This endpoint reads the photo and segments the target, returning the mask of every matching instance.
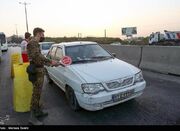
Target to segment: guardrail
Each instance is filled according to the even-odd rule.
[[[141,57],[141,46],[128,46],[120,45],[122,46],[116,45],[103,45],[101,46],[109,51],[109,52],[114,53],[115,53],[117,58],[129,63],[134,65],[138,67],[140,63]]]
[[[146,69],[158,72],[167,74],[171,74],[180,75],[180,47],[178,46],[137,46],[113,45],[102,45],[102,47],[108,50],[108,51],[112,53],[116,53],[116,56],[117,58],[127,62],[134,65],[135,66],[144,69]]]
[[[173,74],[180,75],[180,49],[179,45],[178,47],[171,46],[167,47],[163,46],[145,46],[144,48],[143,46],[142,56],[142,60],[140,66],[140,68],[147,69],[163,73],[168,74]]]

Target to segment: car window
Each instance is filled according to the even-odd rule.
[[[51,59],[55,59],[54,58],[56,51],[57,47],[52,47],[50,51],[47,56],[47,58]]]
[[[47,43],[40,45],[42,46],[41,49],[44,50],[49,50],[52,45],[52,43]]]
[[[55,60],[59,60],[58,61],[63,57],[63,52],[62,48],[58,47],[55,55]]]
[[[79,61],[84,62],[90,62],[90,61],[92,62],[98,59],[99,60],[103,60],[103,59],[112,57],[109,53],[100,46],[97,44],[90,44],[88,45],[83,45],[73,46],[69,46],[65,48],[65,53],[66,55],[71,57],[72,61],[73,63],[74,61],[74,63]]]
[[[108,54],[104,49],[101,49],[103,48],[98,45],[94,46],[90,46],[91,52],[94,52],[92,53],[96,56],[109,56],[109,52]],[[88,48],[87,49],[88,51]]]
[[[77,59],[77,58],[79,51],[79,47],[78,46],[74,46],[72,47],[66,47],[66,55],[71,57],[72,61],[76,61]]]

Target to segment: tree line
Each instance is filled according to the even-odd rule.
[[[49,42],[53,42],[58,43],[64,42],[81,41],[91,41],[96,42],[100,44],[105,44],[118,43],[118,42],[122,44],[123,45],[144,45],[148,44],[148,37],[141,37],[130,39],[123,40],[119,38],[109,37],[85,37],[81,38],[75,37],[47,37],[46,36],[45,41]],[[8,37],[8,43],[15,43],[20,44],[22,42],[23,38],[21,37],[19,37],[15,35]]]

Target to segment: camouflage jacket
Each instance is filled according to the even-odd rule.
[[[36,66],[41,67],[43,67],[45,65],[50,66],[51,62],[52,61],[48,59],[42,55],[40,50],[40,46],[38,42],[35,38],[32,38],[29,42],[27,46],[27,52],[29,60],[33,62]]]

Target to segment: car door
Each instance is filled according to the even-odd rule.
[[[58,82],[58,83],[61,87],[64,91],[65,89],[65,83],[66,85],[65,80],[64,73],[65,75],[65,68],[67,67],[61,66],[56,66],[58,67],[53,67],[54,71],[55,71]],[[59,62],[62,58],[63,56],[63,49],[61,47],[57,47],[56,54],[55,55],[55,59],[53,59]]]
[[[50,66],[46,66],[46,68],[51,79],[55,81],[56,83],[57,81],[56,74],[55,73],[54,68]],[[55,55],[57,48],[55,45],[54,47],[52,47],[46,57],[51,60],[55,60]]]

